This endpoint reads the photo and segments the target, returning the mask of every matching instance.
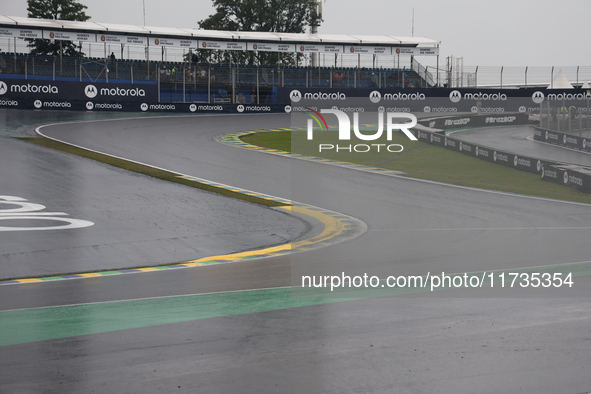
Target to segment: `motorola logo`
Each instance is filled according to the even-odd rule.
[[[290,93],[290,100],[297,103],[298,102],[302,99],[302,95],[300,91],[298,90],[292,90]]]
[[[147,103],[143,103],[140,105],[140,109],[143,111],[147,111],[148,109],[148,105]]]
[[[526,107],[524,106],[520,106],[519,108],[519,112],[521,113],[525,113],[526,111]]]
[[[4,95],[8,90],[8,88],[5,82],[1,81],[0,82],[0,95]]]
[[[189,107],[189,108],[191,112],[195,112],[197,110],[197,106],[195,104],[191,104]]]
[[[539,104],[543,102],[545,98],[545,96],[543,92],[537,91],[533,93],[532,98],[533,102],[537,104]]]
[[[384,113],[385,111],[385,107],[381,106],[378,108],[378,112],[380,113]]]
[[[376,91],[372,91],[369,96],[370,99],[372,103],[378,103],[380,102],[382,97],[380,92]]]
[[[86,103],[86,109],[88,110],[92,110],[94,108],[94,104],[93,103],[89,101],[89,102]]]
[[[87,85],[84,90],[85,95],[89,98],[94,98],[96,97],[98,93],[97,88],[93,85]]]
[[[286,113],[291,113],[292,109],[293,108],[289,105],[286,105],[284,109]]]
[[[35,108],[37,108],[38,109],[42,107],[42,102],[39,100],[35,100],[34,104]]]
[[[459,91],[455,90],[451,92],[449,96],[450,100],[454,103],[456,103],[460,101],[462,97],[462,95]]]
[[[423,110],[426,114],[427,113],[431,112],[431,107],[429,106],[425,106]]]
[[[238,105],[237,107],[237,111],[240,113],[244,112],[244,105]]]

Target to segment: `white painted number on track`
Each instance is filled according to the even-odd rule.
[[[0,196],[0,208],[6,205],[15,206],[14,208],[0,209],[0,221],[31,220],[48,220],[54,222],[63,222],[63,225],[55,225],[39,227],[20,227],[0,226],[0,232],[5,231],[25,231],[48,230],[57,230],[81,228],[92,226],[94,223],[89,221],[83,220],[60,217],[69,215],[63,212],[39,212],[47,207],[40,204],[30,203],[24,198],[12,196]]]

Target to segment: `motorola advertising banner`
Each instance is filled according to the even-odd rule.
[[[591,93],[583,90],[537,89],[496,89],[450,88],[418,88],[390,89],[337,87],[311,88],[297,87],[278,87],[278,103],[295,105],[299,100],[314,101],[319,107],[324,102],[344,101],[350,98],[362,98],[366,100],[368,106],[376,105],[386,112],[404,112],[442,114],[465,113],[498,114],[508,112],[517,112],[526,113],[539,110],[542,103],[558,104],[585,110],[591,98]]]
[[[591,191],[591,171],[590,171],[578,166],[554,165],[549,165],[544,167],[542,174],[542,178],[547,181],[567,186],[573,187],[583,192],[587,193]]]
[[[591,138],[587,138],[577,135],[547,130],[542,128],[536,127],[534,133],[534,139],[537,141],[548,143],[589,152],[591,152]]]
[[[555,163],[529,157],[517,155],[513,153],[499,150],[472,143],[465,142],[458,139],[433,132],[421,130],[415,130],[415,134],[418,139],[425,142],[442,147],[493,163],[533,173],[542,174],[543,168]],[[494,125],[489,122],[489,126]]]
[[[0,98],[0,108],[4,108],[38,110],[63,110],[84,111],[137,112],[181,113],[234,114],[267,113],[286,113],[290,109],[282,105],[257,105],[190,103],[170,103],[148,102],[124,102],[100,100],[67,100],[45,99],[32,99],[28,98],[18,99],[10,99]]]
[[[0,80],[0,100],[15,99],[52,100],[56,101],[65,100],[85,100],[110,101],[122,103],[127,102],[153,102],[158,100],[158,87],[157,83],[144,84],[98,83],[63,81],[29,80],[20,79],[8,79],[4,80]]]

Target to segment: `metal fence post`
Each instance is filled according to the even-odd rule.
[[[259,65],[257,65],[257,71],[256,78],[257,76],[256,91],[257,105],[260,104],[260,95],[259,84]]]
[[[587,130],[589,130],[589,117],[591,114],[589,112],[589,96],[587,96]]]

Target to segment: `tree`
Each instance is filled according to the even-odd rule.
[[[83,21],[91,19],[84,11],[88,6],[79,3],[75,0],[28,0],[28,5],[27,9],[29,18],[51,19],[56,20]],[[61,55],[74,56],[85,56],[72,41],[64,41],[40,39],[30,39],[28,45],[31,49],[31,54],[52,55],[57,56]]]
[[[212,0],[216,13],[198,22],[200,28],[208,30],[275,32],[294,33],[304,33],[307,26],[321,23],[321,16],[317,13],[317,0]],[[269,52],[265,53],[247,52],[222,51],[217,54],[218,60],[240,62],[252,64],[256,61],[260,64],[274,64],[280,61],[285,64],[296,64],[296,54],[284,54]],[[210,51],[207,56],[211,62],[213,55]]]

